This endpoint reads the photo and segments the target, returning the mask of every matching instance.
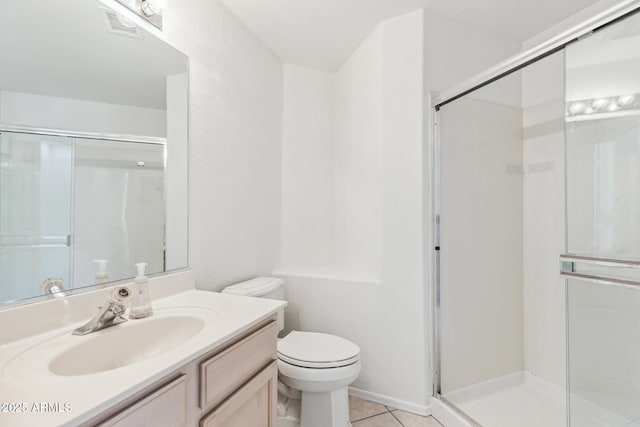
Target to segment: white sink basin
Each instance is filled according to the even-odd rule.
[[[82,342],[63,352],[53,359],[49,365],[50,371],[56,375],[69,376],[86,375],[118,368],[150,358],[176,347],[199,333],[205,326],[205,322],[201,318],[186,316],[168,316],[146,319],[142,321],[134,320],[99,331],[83,337]]]
[[[151,358],[164,356],[168,358],[179,357],[182,353],[189,354],[191,343],[199,340],[198,336],[219,323],[221,317],[219,311],[193,307],[173,307],[154,310],[154,315],[148,318],[129,321],[82,336],[72,335],[70,330],[39,342],[18,353],[7,362],[2,370],[2,376],[8,379],[19,379],[28,374],[40,377],[51,375],[61,377],[78,377],[106,372],[125,367]]]

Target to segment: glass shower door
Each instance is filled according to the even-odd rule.
[[[111,281],[130,278],[136,275],[134,263],[147,262],[146,273],[152,274],[164,271],[165,252],[165,173],[164,160],[165,146],[161,144],[147,144],[135,142],[95,140],[75,138],[74,174],[74,192],[76,200],[74,211],[74,282],[79,286],[93,285],[97,269],[94,260],[108,260],[106,270]]]
[[[613,427],[640,426],[640,60],[640,15],[637,14],[596,32],[589,37],[566,47],[566,130],[567,254],[561,257],[563,275],[567,278],[568,388],[569,424],[573,427],[609,426]]]
[[[62,278],[64,288],[70,288],[71,254],[70,242],[72,215],[72,179],[73,145],[69,138],[9,132],[0,132],[0,301],[11,301],[42,294],[41,286],[47,278]]]

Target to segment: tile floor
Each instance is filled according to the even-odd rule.
[[[353,427],[443,427],[431,416],[426,417],[399,410],[376,403],[350,396],[349,401],[350,417]]]

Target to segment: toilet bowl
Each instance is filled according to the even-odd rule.
[[[343,338],[323,333],[293,331],[277,342],[277,359],[279,381],[278,412],[278,427],[349,427],[348,387],[359,375],[361,368],[359,346]],[[284,300],[284,283],[281,279],[271,278],[256,278],[226,288],[221,292],[232,294]],[[278,312],[279,329],[283,330],[283,312]]]

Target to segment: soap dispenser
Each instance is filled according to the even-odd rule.
[[[110,260],[104,259],[95,259],[92,261],[98,264],[98,271],[95,276],[95,284],[103,284],[109,282],[109,276],[107,271],[106,270],[106,266],[109,261]]]
[[[129,318],[132,319],[139,319],[149,317],[153,315],[149,294],[148,284],[148,280],[145,274],[146,263],[137,263],[136,265],[138,272],[138,274],[134,281],[133,292],[130,309]]]

